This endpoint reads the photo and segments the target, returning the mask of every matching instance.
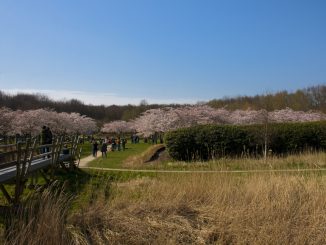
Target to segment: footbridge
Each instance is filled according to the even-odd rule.
[[[10,204],[15,204],[19,203],[22,194],[25,188],[28,179],[36,174],[42,176],[48,184],[53,178],[55,168],[63,168],[67,170],[77,167],[80,159],[81,148],[78,152],[78,144],[79,138],[76,136],[66,140],[64,136],[55,139],[52,144],[43,145],[37,144],[37,139],[28,139],[24,142],[19,142],[15,144],[0,145],[0,190]],[[14,187],[14,192],[9,193],[6,188],[12,184]]]

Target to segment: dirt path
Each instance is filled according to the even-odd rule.
[[[95,159],[99,157],[99,153],[97,156],[98,157],[93,157],[93,155],[90,155],[84,158],[80,159],[79,166],[81,168],[83,168],[87,166],[89,162],[90,162]]]
[[[158,170],[138,169],[120,169],[110,168],[90,167],[85,167],[87,166],[81,167],[81,164],[79,168],[97,170],[108,171],[129,172],[137,172],[158,173],[262,173],[283,172],[311,172],[326,171],[326,169],[325,168],[315,169],[291,169],[261,170],[223,170],[219,171],[207,170],[193,170],[195,171],[187,170]]]

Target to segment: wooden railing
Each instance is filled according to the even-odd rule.
[[[79,137],[74,137],[68,141],[62,136],[53,140],[53,144],[41,145],[37,145],[37,139],[27,139],[26,142],[19,142],[16,144],[4,145],[0,145],[0,189],[9,202],[13,203],[17,203],[24,188],[24,184],[27,180],[29,175],[39,170],[50,167],[61,167],[65,168],[67,162],[74,165],[74,161],[77,154],[78,143]],[[4,187],[5,183],[15,184],[15,192],[14,197],[11,197]],[[44,176],[46,180],[48,179]]]

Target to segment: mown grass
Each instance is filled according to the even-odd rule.
[[[142,153],[152,145],[145,143],[139,143],[137,144],[127,144],[125,151],[113,151],[107,152],[107,158],[104,158],[100,157],[94,160],[88,164],[88,166],[95,167],[119,168],[123,167],[123,163],[128,157],[137,155]],[[102,152],[98,152],[99,155]]]
[[[79,153],[79,149],[82,148],[81,157],[82,158],[89,156],[92,154],[92,144],[90,142],[86,141],[82,144],[79,144],[78,147],[78,151]]]

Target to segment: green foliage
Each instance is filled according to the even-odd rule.
[[[284,154],[300,152],[308,149],[319,150],[326,150],[326,121],[321,122],[299,123],[289,123],[262,125],[249,125],[245,126],[223,125],[204,125],[181,129],[169,132],[165,135],[165,140],[169,153],[174,159],[187,161],[196,160],[207,160],[213,158],[227,156],[241,156],[245,155],[256,156],[262,155],[264,147],[266,142],[269,150],[274,154]]]
[[[284,109],[288,107],[294,110],[303,110],[301,111],[317,110],[326,113],[326,85],[317,85],[304,89],[300,89],[295,92],[291,93],[284,91],[277,92],[277,93],[261,95],[251,96],[243,96],[228,98],[210,100],[207,105],[217,108],[225,107],[230,110],[242,109],[243,110],[251,109],[256,110],[265,109],[269,111]]]

